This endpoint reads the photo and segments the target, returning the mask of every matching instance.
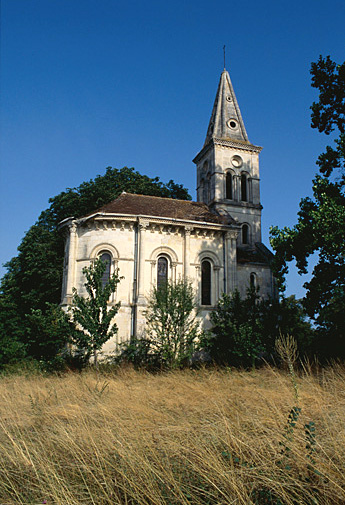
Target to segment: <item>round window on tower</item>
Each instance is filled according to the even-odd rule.
[[[234,155],[231,160],[232,164],[235,168],[238,168],[242,166],[243,162],[242,158],[238,155]]]
[[[236,120],[234,119],[229,119],[227,122],[227,124],[228,128],[233,129],[237,129],[238,125]]]

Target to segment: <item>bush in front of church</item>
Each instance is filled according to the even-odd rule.
[[[197,317],[195,294],[191,282],[182,278],[174,282],[170,281],[164,282],[158,287],[153,289],[148,300],[146,314],[146,332],[145,337],[123,344],[121,355],[117,358],[117,362],[131,362],[134,366],[152,369],[175,369],[191,364],[193,356],[201,350],[203,338],[203,332]]]
[[[212,328],[208,342],[208,351],[213,361],[222,365],[245,366],[254,366],[261,359],[270,360],[275,354],[274,345],[277,338],[281,335],[290,335],[294,337],[297,343],[300,354],[305,355],[312,352],[312,349],[315,333],[307,318],[300,301],[293,296],[279,299],[262,299],[259,295],[259,290],[253,287],[248,289],[246,297],[242,299],[237,290],[230,295],[224,294],[219,301],[215,311],[211,314]]]

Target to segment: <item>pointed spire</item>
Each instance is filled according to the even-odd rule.
[[[249,141],[231,81],[229,74],[225,68],[221,75],[219,84],[208,129],[204,146],[207,145],[212,138],[234,140],[248,143]]]

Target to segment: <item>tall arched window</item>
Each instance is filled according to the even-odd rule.
[[[252,272],[250,275],[250,287],[255,288],[256,288],[257,284],[256,278],[256,274]]]
[[[157,267],[157,288],[158,288],[166,284],[168,279],[168,261],[166,257],[162,256],[158,258]]]
[[[227,171],[226,176],[226,199],[232,199],[233,197],[233,178],[231,173]]]
[[[99,257],[105,264],[106,267],[102,277],[102,286],[104,287],[109,280],[110,279],[111,267],[111,257],[110,253],[106,252],[103,252]]]
[[[209,260],[203,260],[201,266],[201,304],[204,305],[211,305],[211,264]]]
[[[248,197],[247,194],[247,178],[246,174],[242,174],[241,177],[241,200],[243,201],[247,201]]]
[[[247,224],[243,224],[242,227],[242,244],[248,244],[249,242],[249,228]]]

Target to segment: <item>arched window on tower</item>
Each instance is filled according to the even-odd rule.
[[[246,174],[243,173],[241,176],[241,200],[246,202],[248,199],[247,182],[247,178]]]
[[[227,171],[226,176],[226,199],[233,199],[233,178],[231,173]]]
[[[158,258],[157,267],[157,289],[166,284],[168,280],[168,260],[166,257],[162,256]]]
[[[242,244],[248,244],[249,242],[249,226],[247,224],[243,224],[242,227]]]
[[[99,257],[105,265],[106,267],[102,277],[102,287],[104,288],[105,284],[106,285],[110,278],[111,268],[111,258],[112,260],[110,253],[106,252],[102,252],[100,256]]]
[[[257,286],[257,282],[256,275],[253,271],[250,275],[250,287],[252,288],[256,288]]]
[[[211,262],[208,260],[203,260],[201,266],[201,304],[204,305],[211,305]]]

